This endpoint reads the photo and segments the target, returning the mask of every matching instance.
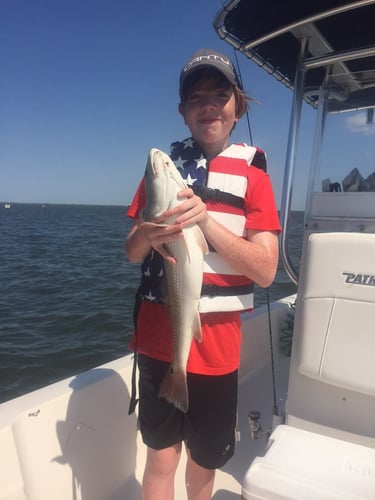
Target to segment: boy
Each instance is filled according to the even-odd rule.
[[[265,165],[264,153],[260,149],[241,145],[229,145],[230,132],[247,109],[248,102],[229,58],[210,49],[201,49],[185,64],[180,75],[180,98],[179,111],[191,133],[190,139],[172,144],[171,156],[190,187],[181,191],[180,196],[187,199],[176,208],[167,211],[154,222],[164,222],[172,213],[177,215],[175,224],[160,228],[142,226],[142,210],[145,205],[145,189],[142,181],[127,214],[136,220],[126,240],[127,257],[133,262],[142,262],[143,277],[139,291],[140,305],[137,323],[137,346],[140,375],[139,390],[140,396],[139,419],[143,439],[148,447],[142,489],[142,500],[174,500],[174,477],[184,441],[187,449],[186,486],[189,500],[207,500],[211,498],[216,468],[223,466],[234,453],[237,404],[237,388],[241,338],[240,311],[252,308],[252,288],[254,283],[266,288],[274,280],[278,259],[278,235],[280,227],[269,177],[262,169]],[[189,408],[185,414],[158,396],[159,385],[171,361],[172,353],[172,336],[167,310],[162,300],[160,275],[163,268],[163,259],[172,259],[163,244],[181,237],[183,226],[196,222],[203,232],[210,247],[205,263],[200,309],[203,342],[192,341],[187,368],[188,374]]]

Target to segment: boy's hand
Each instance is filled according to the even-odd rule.
[[[183,236],[183,228],[193,224],[198,224],[203,227],[208,218],[206,206],[199,196],[195,195],[191,188],[186,188],[178,193],[178,197],[185,200],[180,204],[172,209],[166,211],[158,217],[154,218],[152,222],[144,222],[139,225],[138,229],[151,247],[158,251],[165,259],[172,263],[176,262],[175,258],[168,252],[166,245],[167,244]],[[164,222],[172,216],[176,218],[174,224],[165,224]]]
[[[156,250],[167,260],[172,263],[176,262],[175,258],[169,253],[165,244],[169,243],[183,236],[182,230],[183,228],[181,224],[171,224],[173,225],[160,224],[152,222],[144,222],[137,228],[148,242],[150,246]]]
[[[208,217],[206,205],[199,196],[195,195],[191,188],[186,188],[178,193],[178,197],[181,199],[185,199],[182,203],[172,209],[164,212],[163,217],[166,218],[173,216],[177,217],[175,223],[185,226],[195,224],[204,225]]]

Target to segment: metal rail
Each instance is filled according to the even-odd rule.
[[[300,54],[296,73],[290,123],[285,166],[280,213],[280,218],[282,229],[280,240],[280,256],[285,269],[290,279],[297,285],[298,279],[298,274],[290,259],[288,248],[288,227],[290,215],[295,165],[296,161],[297,147],[297,143],[302,107],[305,76],[306,71],[303,64],[308,47],[308,39],[303,39],[301,42]]]

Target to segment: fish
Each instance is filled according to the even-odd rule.
[[[184,413],[188,412],[189,402],[187,383],[187,362],[193,338],[201,342],[202,338],[199,310],[199,304],[203,275],[203,263],[204,255],[208,253],[208,246],[202,231],[197,224],[192,224],[182,228],[183,236],[176,240],[165,245],[168,251],[175,258],[175,264],[164,259],[166,290],[165,303],[169,312],[173,336],[172,361],[159,387],[159,395]],[[168,209],[173,208],[184,201],[176,195],[187,186],[176,166],[169,156],[161,150],[154,148],[149,151],[145,174],[146,192],[146,204],[143,215],[145,225],[164,226],[175,223],[176,216],[170,217],[161,224],[155,224],[151,221]]]

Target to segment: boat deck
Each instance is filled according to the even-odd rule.
[[[140,498],[141,481],[146,457],[146,448],[137,429],[136,415],[128,416],[132,356],[129,355],[3,404],[0,413],[0,500],[119,500]],[[240,436],[235,455],[222,470],[217,471],[213,500],[228,500],[240,497],[242,479],[254,457],[264,453],[267,442],[266,434],[254,442],[251,438],[247,415],[254,409],[260,412],[264,431],[271,430],[273,401],[270,349],[265,308],[260,308],[243,321],[243,343],[239,390],[239,412],[238,427]],[[272,304],[272,319],[275,341],[275,368],[280,411],[283,411],[288,377],[289,358],[279,353],[277,340],[289,305],[293,300],[294,296]],[[175,484],[175,499],[186,500],[184,473],[186,458],[184,451],[177,473]]]

